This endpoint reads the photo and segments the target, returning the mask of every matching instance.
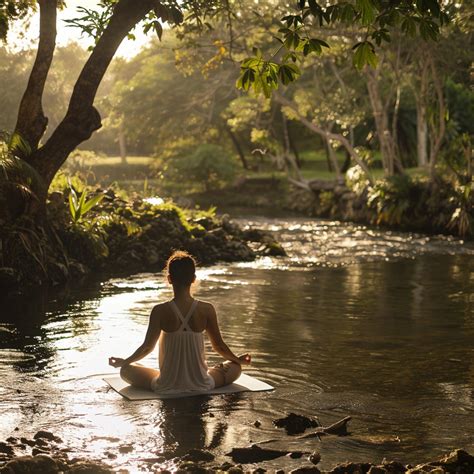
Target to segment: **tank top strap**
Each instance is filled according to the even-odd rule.
[[[175,300],[171,300],[170,303],[172,309],[176,316],[180,319],[181,323],[181,325],[178,330],[179,331],[192,331],[188,324],[189,321],[194,312],[197,305],[197,300],[194,300],[189,309],[185,317],[184,318],[182,314],[178,307],[174,301]]]

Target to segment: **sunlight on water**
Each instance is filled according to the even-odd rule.
[[[56,432],[76,453],[102,458],[118,468],[137,469],[139,459],[153,459],[170,450],[178,456],[190,448],[210,448],[222,462],[229,459],[223,455],[233,447],[264,439],[281,439],[268,447],[319,450],[323,456],[322,469],[346,459],[379,461],[384,457],[401,459],[407,462],[426,458],[455,447],[474,448],[474,348],[474,246],[455,239],[388,232],[342,223],[293,218],[285,220],[253,218],[248,225],[272,231],[288,253],[286,258],[265,257],[249,262],[200,268],[197,273],[196,297],[215,303],[224,337],[236,353],[250,351],[254,362],[246,371],[276,386],[275,392],[172,401],[127,402],[105,386],[102,376],[115,371],[108,364],[108,356],[127,356],[142,342],[152,306],[173,297],[163,274],[143,274],[104,282],[53,297],[42,312],[36,301],[12,308],[0,324],[0,441],[18,431],[28,437],[41,428]],[[350,438],[326,438],[320,443],[291,441],[272,425],[272,420],[291,411],[318,416],[325,425],[347,415],[353,416]],[[297,467],[297,461],[287,458],[265,464],[268,469]],[[142,361],[147,365],[157,367],[156,351]],[[207,345],[210,364],[219,361]],[[132,445],[132,453],[120,452],[119,447]],[[159,465],[173,468],[173,461],[164,461]],[[263,424],[258,428],[252,424],[258,419]]]

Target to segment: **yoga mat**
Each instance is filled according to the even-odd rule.
[[[167,394],[161,394],[146,390],[132,387],[122,380],[119,375],[108,376],[103,379],[108,385],[125,398],[132,401],[137,400],[166,399],[182,398],[186,397],[202,395],[211,395],[235,393],[250,391],[254,392],[259,391],[267,391],[275,389],[270,385],[253,377],[246,374],[242,374],[234,383],[213,390]]]

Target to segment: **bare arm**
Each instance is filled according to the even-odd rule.
[[[131,356],[125,359],[113,357],[109,358],[109,364],[115,367],[121,367],[130,364],[143,358],[153,351],[155,347],[161,332],[160,316],[159,316],[157,306],[151,311],[148,327],[144,341]]]
[[[210,340],[212,346],[215,351],[227,360],[235,362],[239,364],[250,363],[250,356],[246,354],[242,356],[237,356],[234,354],[223,340],[219,327],[216,312],[214,307],[211,304],[209,313],[206,330]]]

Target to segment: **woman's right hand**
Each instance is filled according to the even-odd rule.
[[[251,363],[251,358],[250,354],[246,353],[247,354],[239,355],[238,358],[239,360],[241,365],[250,365]]]
[[[110,365],[116,368],[120,368],[124,365],[124,361],[125,361],[123,358],[111,357],[109,359],[109,365]]]

